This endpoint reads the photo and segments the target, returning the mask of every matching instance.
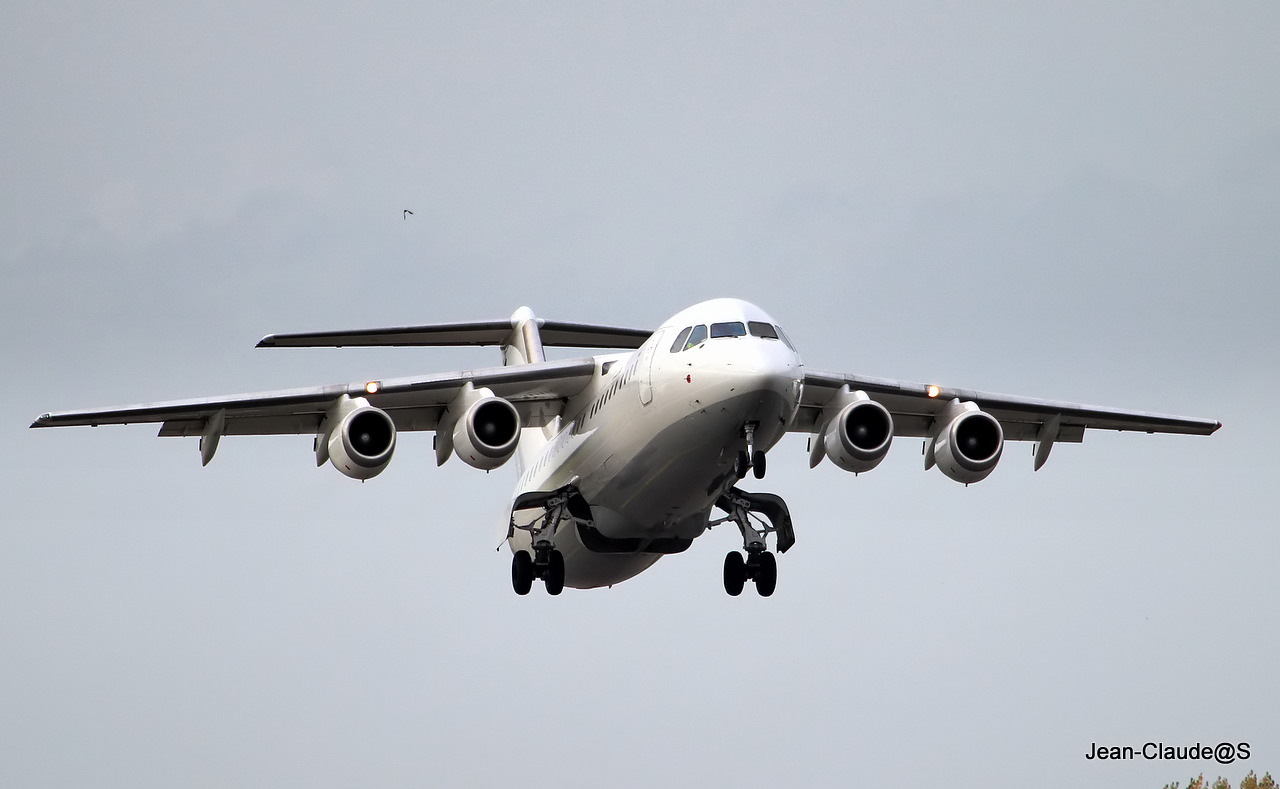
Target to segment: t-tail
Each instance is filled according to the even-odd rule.
[[[531,309],[523,305],[513,313],[510,319],[512,331],[501,346],[504,367],[545,361],[544,348],[538,322]]]
[[[545,362],[544,347],[538,322],[532,310],[525,305],[515,311],[510,318],[511,332],[501,346],[504,367]],[[554,437],[560,426],[560,418],[556,417],[541,428],[523,427],[516,451],[517,467],[521,473],[533,463],[547,443]]]

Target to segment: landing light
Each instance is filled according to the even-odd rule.
[[[365,387],[365,391],[369,394],[377,394],[380,389],[380,382],[374,381],[369,381]]]
[[[929,385],[927,388],[927,394],[929,398],[937,398],[940,393],[940,388],[936,385]]]

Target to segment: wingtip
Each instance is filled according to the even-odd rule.
[[[261,338],[255,347],[259,348],[268,347],[275,347],[276,344],[275,335],[268,335]]]

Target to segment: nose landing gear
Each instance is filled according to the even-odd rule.
[[[784,553],[794,545],[795,539],[790,514],[785,502],[777,495],[747,493],[734,488],[717,499],[716,506],[729,514],[725,517],[709,522],[708,528],[730,520],[737,524],[743,539],[745,558],[742,552],[734,551],[727,555],[724,564],[724,588],[730,596],[740,595],[748,579],[755,583],[758,594],[767,598],[775,592],[777,580],[776,556],[767,550],[766,539],[769,534],[775,534],[778,553]]]
[[[753,422],[747,422],[742,429],[747,445],[747,449],[738,451],[735,470],[738,479],[744,479],[749,468],[756,479],[761,479],[765,476],[766,463],[764,450],[755,449],[755,431],[757,424]]]

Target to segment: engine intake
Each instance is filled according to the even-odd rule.
[[[853,401],[843,407],[834,418],[829,421],[823,435],[823,442],[826,455],[838,466],[847,471],[858,473],[872,470],[881,462],[888,452],[893,436],[894,428],[892,416],[883,405],[870,399],[862,392],[851,393]]]
[[[499,396],[487,395],[475,400],[455,423],[452,434],[453,447],[458,457],[472,467],[488,470],[502,466],[514,453],[519,441],[521,424],[519,415],[513,404]]]
[[[950,417],[937,432],[934,437],[932,458],[942,472],[951,479],[967,484],[985,479],[995,467],[1001,457],[1003,446],[1003,432],[998,420],[980,409],[973,403],[961,403],[957,400],[952,403],[942,418]]]
[[[325,420],[327,431],[322,447],[318,441],[317,458],[322,464],[325,453],[333,466],[348,477],[363,480],[376,476],[387,467],[393,454],[396,440],[396,429],[390,416],[384,411],[370,405],[366,399],[344,397],[334,404]]]

